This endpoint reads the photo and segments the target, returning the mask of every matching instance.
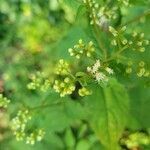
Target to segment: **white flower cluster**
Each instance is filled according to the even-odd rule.
[[[111,74],[113,74],[113,70],[111,68],[107,67],[103,68],[101,65],[100,61],[98,60],[96,60],[96,63],[91,67],[87,67],[87,71],[94,77],[97,82],[107,82],[108,81],[108,77],[107,77],[106,73]]]
[[[4,98],[2,94],[0,94],[0,107],[6,108],[10,102],[10,100],[5,97]]]
[[[28,110],[23,110],[25,111],[19,111],[16,117],[12,119],[11,126],[13,133],[16,137],[17,142],[18,141],[22,141],[25,140],[27,144],[31,144],[32,145],[37,141],[41,141],[43,139],[45,132],[41,129],[35,130],[31,133],[28,136],[27,130],[26,132],[27,128],[26,130],[27,126],[27,123],[31,120],[31,116]]]
[[[98,25],[102,26],[103,27],[108,28],[109,23],[112,19],[113,20],[117,19],[118,15],[116,12],[118,9],[118,7],[111,7],[113,8],[105,7],[100,7],[100,8],[97,15],[98,17]]]

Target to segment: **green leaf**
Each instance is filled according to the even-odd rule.
[[[79,39],[84,39],[84,41],[90,41],[90,39],[88,35],[81,27],[81,24],[80,26],[78,25],[79,26],[74,26],[69,30],[68,31],[67,35],[61,39],[61,40],[56,43],[56,47],[53,49],[56,51],[53,51],[53,55],[57,58],[61,58],[70,59],[72,60],[72,56],[71,58],[68,52],[68,48],[70,48],[77,43]]]
[[[77,11],[79,6],[80,6],[80,2],[79,4],[76,0],[64,0],[64,3],[71,7],[73,10]]]
[[[150,104],[150,88],[141,86],[140,87],[136,87],[132,89],[131,89],[130,93],[131,97],[131,112],[132,118],[135,118],[137,122],[138,125],[136,126],[133,124],[129,124],[130,126],[131,127],[135,129],[140,128],[149,128],[150,126],[149,108]]]
[[[81,77],[86,75],[86,73],[82,72],[77,72],[76,75],[76,77]]]
[[[77,144],[76,150],[89,150],[90,148],[90,144],[88,140],[82,139],[84,140],[80,140]]]
[[[80,120],[85,118],[85,112],[83,107],[80,103],[73,101],[69,98],[66,97],[59,100],[64,101],[62,104],[50,107],[45,110],[42,111],[43,113],[41,121],[42,122],[41,126],[43,126],[48,129],[48,131],[52,133],[56,132],[60,132],[72,125],[76,124]]]
[[[69,127],[66,131],[65,136],[65,142],[67,147],[69,148],[73,148],[75,145],[75,138],[71,129]]]
[[[93,86],[93,94],[85,99],[86,106],[88,109],[88,120],[92,128],[95,132],[101,143],[105,146],[107,150],[115,150],[119,149],[118,142],[126,125],[128,116],[129,104],[128,106],[129,100],[128,95],[124,87],[114,79],[109,80],[110,85],[106,87],[99,87],[96,85]]]

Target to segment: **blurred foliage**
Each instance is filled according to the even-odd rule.
[[[92,40],[98,55],[102,58],[102,53],[98,51],[98,43],[88,19],[86,9],[81,0],[1,0],[0,5],[0,92],[10,100],[9,109],[0,108],[0,150],[91,150],[116,150],[121,149],[126,150],[150,150],[150,142],[145,143],[140,141],[141,138],[150,140],[150,119],[149,115],[150,103],[150,82],[149,78],[140,78],[132,74],[129,75],[124,72],[127,65],[127,60],[122,60],[113,61],[110,65],[116,73],[110,80],[110,85],[102,87],[93,83],[88,86],[93,90],[93,94],[84,98],[78,97],[76,90],[73,95],[62,98],[50,87],[45,90],[37,89],[38,90],[28,89],[28,84],[32,81],[32,77],[39,72],[44,72],[44,77],[51,83],[55,77],[53,73],[57,60],[63,58],[72,63],[72,67],[75,71],[83,70],[83,66],[69,56],[67,49],[74,46],[79,39],[83,39],[87,42]],[[138,18],[137,17],[145,12],[149,11],[150,0],[130,0],[132,7],[125,7],[121,5],[118,11],[119,16],[116,22],[114,20],[111,24],[117,27],[122,24],[127,24],[127,33],[131,33],[133,30],[137,32],[144,32],[147,39],[150,40],[150,15],[145,16]],[[44,138],[41,142],[37,143],[33,146],[28,145],[21,141],[16,141],[11,129],[10,120],[15,117],[18,111],[25,108],[33,109],[32,115],[34,116],[29,125],[33,129],[40,128],[44,128],[46,133]],[[125,51],[125,56],[136,62],[135,65],[140,61],[146,62],[149,70],[150,68],[149,49],[144,53],[135,55],[134,52],[129,53]],[[109,46],[110,39],[100,29],[99,35],[103,39],[103,43],[111,54],[116,50]],[[106,1],[100,0],[96,1],[104,5]],[[111,2],[114,6],[117,2],[113,0]],[[82,72],[78,72],[78,77],[82,76]],[[43,84],[43,77],[38,83]],[[85,57],[86,65],[90,63]],[[48,103],[48,107],[44,106]]]

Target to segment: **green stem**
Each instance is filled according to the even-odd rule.
[[[37,109],[42,109],[54,106],[60,104],[64,103],[62,102],[64,101],[60,101],[55,103],[50,104],[40,105],[35,107],[29,108],[30,111],[39,110]]]
[[[140,15],[136,17],[131,20],[130,20],[122,25],[122,27],[130,24],[138,21],[143,17],[148,16],[146,15],[150,15],[150,10],[147,11]]]
[[[68,73],[73,80],[76,80],[76,78],[72,73],[68,71]]]
[[[125,46],[113,55],[111,55],[113,56],[109,58],[104,61],[105,63],[113,60],[117,58],[122,52],[128,48],[128,45]]]
[[[107,50],[103,44],[99,35],[99,28],[97,26],[96,21],[93,15],[92,14],[92,18],[95,32],[97,42],[99,47],[102,51],[106,60],[107,57]],[[87,8],[89,11],[90,13],[92,11],[90,6],[88,0],[86,1],[87,3]]]
[[[101,41],[99,34],[99,31],[96,24],[95,23],[94,21],[94,27],[96,36],[98,37],[97,40],[98,44],[100,48],[103,52],[105,59],[107,58],[107,51],[102,42]]]

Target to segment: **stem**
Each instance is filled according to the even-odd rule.
[[[69,70],[68,73],[73,80],[76,80],[76,78]]]
[[[128,45],[123,47],[121,50],[120,41],[121,40],[117,39],[119,51],[117,52],[111,57],[107,59],[105,59],[107,60],[103,62],[108,62],[113,60],[117,58],[120,54],[121,53],[127,48],[128,48]],[[148,11],[140,15],[129,21],[122,25],[122,27],[126,25],[128,25],[135,22],[140,20],[141,18],[145,16],[150,15],[150,10],[148,10]]]
[[[125,46],[117,52],[111,57],[105,60],[104,62],[108,62],[113,60],[117,58],[122,52],[128,48],[128,45]]]
[[[135,22],[139,21],[142,17],[144,17],[148,15],[150,15],[150,10],[147,11],[140,15],[127,22],[122,25],[123,26],[128,25]]]
[[[49,104],[41,105],[34,107],[30,108],[30,111],[35,111],[33,110],[41,109],[54,106],[60,104],[64,102],[62,101],[60,101],[55,103]]]
[[[98,39],[97,37],[97,41],[100,48],[103,52],[105,59],[107,58],[107,51],[104,46],[100,39],[99,35],[99,32],[97,27],[95,23],[95,20],[94,23],[94,27],[96,36],[99,37]]]
[[[99,29],[97,27],[96,21],[94,16],[93,15],[92,13],[92,18],[95,32],[95,34],[97,38],[96,39],[99,47],[102,51],[106,60],[107,57],[107,50],[103,44],[100,38],[99,33]],[[88,12],[92,11],[89,4],[88,0],[86,1],[87,5],[87,9],[90,11]]]

